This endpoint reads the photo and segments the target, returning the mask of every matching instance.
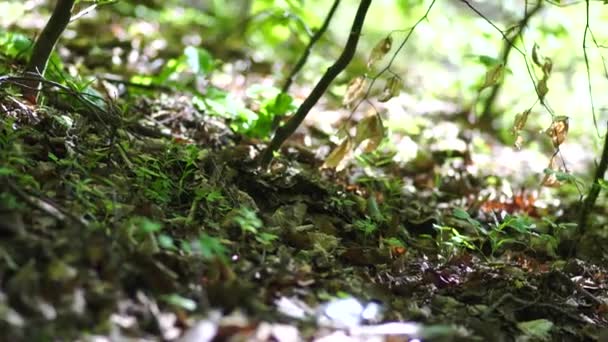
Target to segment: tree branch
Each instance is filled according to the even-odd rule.
[[[263,152],[260,159],[260,166],[266,169],[272,160],[274,152],[279,149],[283,143],[299,126],[312,108],[318,101],[325,92],[331,83],[346,67],[350,62],[354,56],[366,15],[372,0],[361,0],[353,22],[349,37],[342,53],[333,65],[328,68],[326,72],[293,116],[284,126],[278,128],[276,133],[269,145]]]
[[[44,76],[48,61],[55,46],[61,35],[69,23],[71,18],[71,12],[76,0],[58,0],[50,18],[34,45],[30,59],[26,68],[26,72],[37,74]],[[40,84],[38,81],[37,83],[27,84],[23,91],[25,97],[35,102]]]

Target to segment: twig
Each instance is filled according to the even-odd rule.
[[[305,64],[311,52],[313,47],[319,40],[326,31],[330,23],[341,0],[335,0],[327,15],[321,27],[314,33],[300,58],[295,65],[286,79],[282,87],[281,92],[283,93],[287,93],[294,79],[296,74],[300,71]]]

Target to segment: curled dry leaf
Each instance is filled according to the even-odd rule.
[[[556,155],[553,155],[546,170],[545,169],[545,174],[541,183],[542,186],[548,187],[552,187],[554,188],[559,187],[563,184],[558,180],[556,173],[558,170],[556,159]]]
[[[544,103],[544,99],[549,90],[547,84],[547,82],[548,78],[546,74],[542,79],[538,81],[537,86],[537,94],[539,99],[541,103]]]
[[[532,51],[532,59],[534,63],[535,64],[539,67],[542,67],[544,63],[542,61],[544,60],[544,56],[543,58],[540,53],[540,49],[537,43],[534,43]]]
[[[551,59],[547,57],[545,60],[544,64],[542,66],[542,70],[546,78],[547,77],[551,74],[553,64]]]
[[[351,81],[348,86],[345,94],[343,100],[343,104],[345,107],[350,109],[352,105],[362,98],[365,93],[365,90],[367,86],[367,81],[365,77],[359,76]]]
[[[386,102],[399,94],[401,87],[401,82],[400,78],[396,76],[393,76],[387,80],[384,88],[383,91],[378,100],[381,102]]]
[[[529,115],[532,109],[528,109],[524,111],[524,112],[516,114],[514,122],[511,130],[512,134],[517,135],[514,145],[518,150],[522,147],[524,139],[519,133],[525,126]]]
[[[352,155],[353,147],[353,141],[348,135],[337,148],[335,148],[327,157],[324,163],[320,168],[334,168],[338,171],[341,171],[346,166]]]
[[[505,70],[504,65],[505,64],[500,63],[495,65],[488,69],[485,75],[485,78],[484,83],[481,88],[481,90],[482,90],[488,87],[491,87],[499,83],[503,79]]]
[[[552,70],[552,66],[553,66],[551,58],[542,56],[539,46],[535,43],[532,50],[532,59],[535,65],[536,65],[542,69],[543,74],[545,78],[548,78]]]
[[[558,116],[554,118],[554,119],[551,125],[545,132],[552,139],[553,147],[558,148],[565,140],[568,132],[569,126],[569,118],[566,116]]]
[[[523,146],[524,138],[520,135],[518,134],[514,143],[514,147],[518,150],[521,150],[522,146]]]
[[[354,145],[355,149],[358,145],[367,140],[367,144],[364,149],[364,152],[368,153],[373,151],[379,146],[382,141],[384,137],[384,129],[383,125],[382,120],[378,113],[375,113],[375,115],[369,116],[361,120],[357,125]]]
[[[372,67],[375,63],[382,59],[390,50],[392,46],[392,36],[388,36],[377,43],[375,47],[373,48],[369,58],[367,64],[368,69]]]
[[[516,114],[514,122],[512,129],[513,134],[517,134],[516,133],[524,128],[526,124],[529,115],[532,109],[528,109],[524,111],[524,112]]]

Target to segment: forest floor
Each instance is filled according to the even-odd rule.
[[[0,327],[5,339],[34,341],[83,338],[199,341],[248,339],[288,341],[298,340],[403,341],[418,338],[426,341],[605,340],[608,323],[608,274],[605,265],[566,257],[549,233],[529,232],[529,220],[555,214],[556,208],[538,206],[533,195],[522,191],[506,199],[476,201],[492,183],[466,172],[466,153],[435,153],[411,170],[386,163],[381,167],[352,167],[341,173],[318,169],[323,161],[308,149],[292,140],[267,172],[257,168],[255,159],[264,145],[233,133],[223,121],[200,113],[186,96],[159,96],[154,100],[143,98],[129,108],[139,116],[114,130],[85,117],[53,106],[27,106],[3,90],[0,140],[2,154],[0,270]],[[442,185],[435,184],[441,169]]]

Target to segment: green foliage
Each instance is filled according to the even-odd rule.
[[[177,308],[182,309],[188,311],[194,311],[197,307],[197,303],[193,300],[182,296],[178,294],[172,294],[168,295],[160,296],[160,299],[169,304]]]
[[[203,232],[199,237],[197,245],[203,259],[207,260],[211,260],[215,258],[219,258],[221,260],[226,260],[227,250],[218,238],[209,235]]]
[[[187,46],[183,51],[182,55],[176,58],[169,59],[158,74],[153,76],[136,75],[131,78],[132,83],[146,85],[169,86],[180,90],[197,92],[195,81],[197,77],[206,77],[216,69],[217,62],[209,52],[203,48],[191,46]]]
[[[174,183],[170,177],[165,173],[166,167],[157,159],[148,155],[143,154],[136,157],[137,164],[133,170],[135,177],[136,184],[145,197],[153,202],[162,203],[167,203],[171,200],[174,188]]]
[[[358,220],[353,223],[353,227],[357,230],[364,234],[365,238],[375,233],[378,229],[377,223],[376,223],[372,220],[368,218],[367,218],[363,220]]]

